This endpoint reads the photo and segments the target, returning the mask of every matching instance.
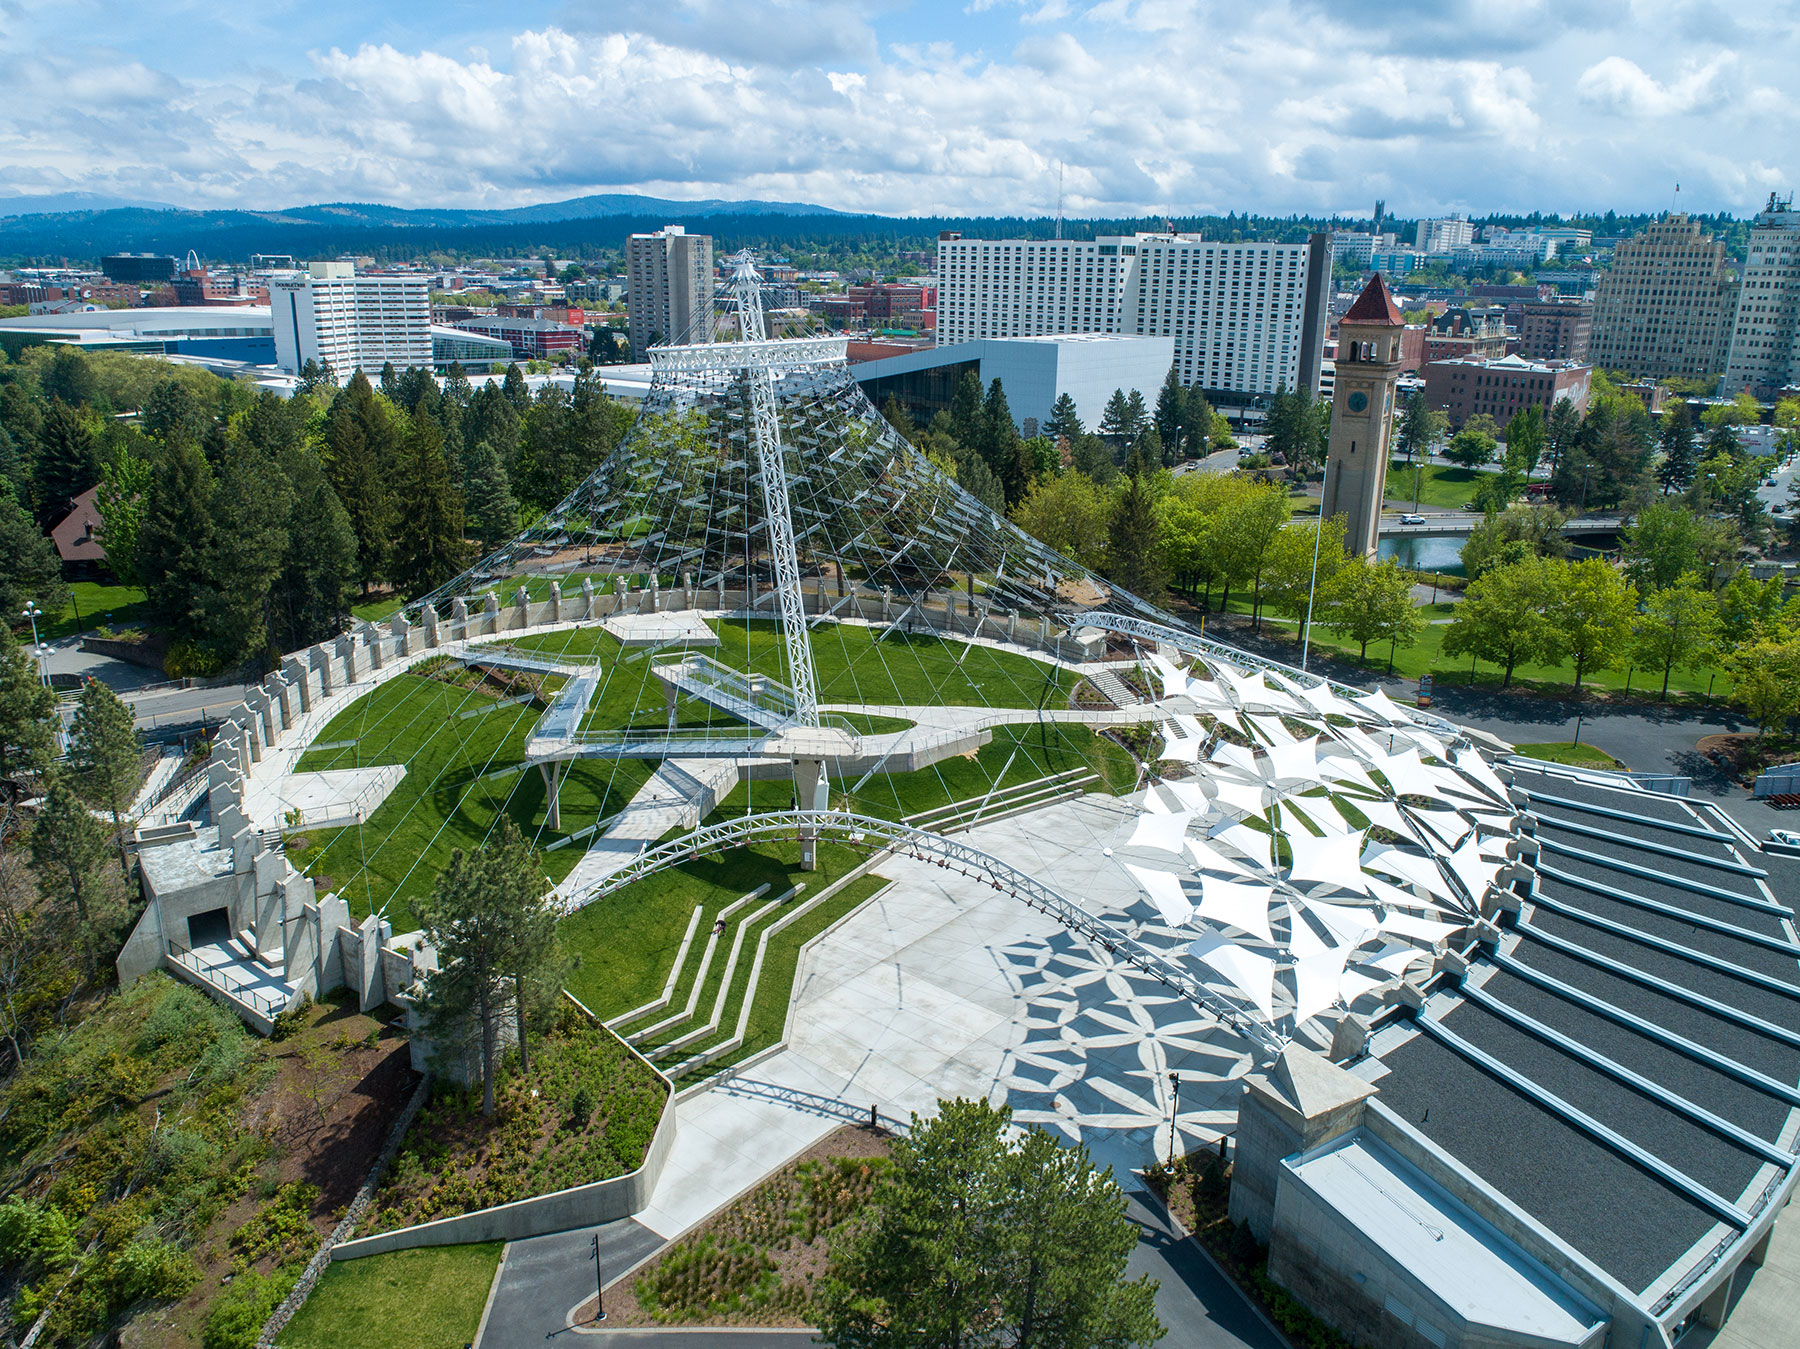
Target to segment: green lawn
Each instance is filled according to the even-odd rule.
[[[145,591],[141,588],[112,583],[78,581],[70,584],[71,599],[53,623],[41,630],[44,640],[56,640],[104,626],[116,630],[140,626],[150,621]]]
[[[402,596],[391,595],[362,604],[353,605],[351,611],[355,618],[374,623],[387,618],[402,608],[406,602]]]
[[[504,1243],[495,1242],[404,1250],[329,1264],[314,1291],[276,1341],[284,1349],[345,1349],[349,1346],[379,1344],[389,1349],[461,1349],[474,1340]]]
[[[537,770],[487,776],[522,762],[525,739],[541,712],[531,705],[498,705],[493,697],[409,673],[392,678],[338,715],[316,738],[317,745],[354,744],[309,750],[296,767],[310,771],[399,763],[407,766],[407,776],[364,824],[307,833],[308,847],[288,854],[323,889],[338,888],[357,918],[382,908],[398,933],[416,927],[408,901],[425,893],[454,848],[479,846],[503,810],[540,850],[564,836],[544,825],[544,783]],[[649,776],[653,766],[637,761],[588,760],[570,765],[559,795],[567,828],[573,831],[619,811]],[[553,880],[561,881],[581,855],[581,844],[542,853],[544,867]]]
[[[1611,755],[1591,744],[1568,742],[1519,743],[1513,747],[1520,756],[1562,764],[1607,769],[1621,769],[1626,766]]]
[[[1401,458],[1392,461],[1386,483],[1385,495],[1389,501],[1411,503],[1415,500],[1415,489],[1420,506],[1461,511],[1470,504],[1478,480],[1487,475],[1485,471],[1451,466],[1416,464],[1409,468]]]
[[[894,634],[877,642],[881,629],[855,624],[824,623],[810,633],[821,702],[920,705],[982,705],[1000,707],[1064,706],[1075,677],[1050,665],[1015,653],[928,636]],[[712,623],[720,638],[719,646],[702,652],[726,666],[784,680],[785,660],[778,624],[770,619],[748,623]],[[596,658],[608,666],[620,658],[620,644],[603,628],[597,625],[521,639],[512,645],[576,659]],[[655,657],[626,652],[622,672]],[[606,716],[613,718],[618,710],[606,703]]]
[[[601,1019],[611,1019],[660,995],[695,906],[703,908],[702,924],[694,946],[700,947],[717,911],[767,883],[769,893],[740,912],[750,911],[803,880],[812,894],[859,866],[867,855],[843,845],[822,844],[818,851],[819,869],[811,873],[800,870],[798,843],[787,841],[760,844],[686,862],[595,901],[563,921],[559,931],[566,950],[579,961],[566,984],[570,992]],[[709,1012],[716,977],[700,1005]],[[723,969],[723,957],[715,959],[714,976]]]

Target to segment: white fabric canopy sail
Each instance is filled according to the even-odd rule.
[[[1237,779],[1218,776],[1213,779],[1217,804],[1221,807],[1242,815],[1261,816],[1265,808],[1264,801],[1267,788],[1262,782],[1244,782]]]
[[[1208,933],[1190,944],[1188,953],[1218,973],[1256,1007],[1265,1022],[1273,1021],[1273,992],[1275,961],[1270,957],[1248,949],[1222,935]]]
[[[1291,833],[1286,835],[1292,857],[1288,877],[1290,884],[1321,883],[1352,891],[1367,892],[1367,882],[1360,865],[1364,833],[1358,832],[1324,837]]]
[[[1187,812],[1166,814],[1140,814],[1133,832],[1126,846],[1134,848],[1145,848],[1180,854],[1183,849],[1183,841],[1193,816]]]
[[[1236,928],[1270,943],[1274,941],[1269,922],[1269,907],[1274,891],[1270,885],[1227,880],[1210,875],[1201,877],[1202,899],[1195,912],[1199,918],[1211,923]]]
[[[1214,841],[1227,844],[1266,871],[1272,870],[1271,835],[1240,823],[1214,834]]]
[[[1347,948],[1334,948],[1295,961],[1292,966],[1295,988],[1294,1024],[1296,1028],[1312,1018],[1332,1008],[1338,1002],[1340,985],[1349,952]]]
[[[1316,918],[1336,937],[1341,945],[1354,947],[1378,930],[1380,920],[1368,909],[1310,899],[1300,899],[1299,903],[1303,905],[1307,913]]]
[[[1209,842],[1189,836],[1183,843],[1193,859],[1194,866],[1201,871],[1213,870],[1229,872],[1234,875],[1245,875],[1245,864],[1237,858],[1229,857],[1210,846]]]
[[[1187,924],[1193,915],[1194,907],[1184,890],[1179,877],[1173,874],[1139,867],[1126,863],[1126,868],[1153,902],[1166,926],[1178,927]]]
[[[1314,736],[1305,740],[1283,744],[1271,748],[1265,763],[1268,777],[1271,782],[1296,781],[1315,786],[1320,780],[1316,756],[1318,737]]]

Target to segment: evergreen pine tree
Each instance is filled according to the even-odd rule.
[[[965,370],[954,387],[949,410],[949,432],[959,444],[972,449],[979,449],[982,436],[983,395],[978,374],[973,370]]]
[[[151,484],[139,534],[136,563],[152,612],[159,622],[183,635],[192,632],[196,611],[195,587],[206,582],[211,549],[213,484],[211,471],[197,445],[177,441],[165,447]]]
[[[56,706],[55,694],[39,675],[36,656],[15,639],[8,624],[0,623],[0,789],[47,769],[56,752],[53,718]]]
[[[895,395],[890,394],[881,409],[884,418],[894,430],[910,443],[915,441],[918,433],[917,428],[908,414]]]
[[[512,494],[499,458],[490,445],[483,441],[466,454],[464,486],[468,527],[486,551],[513,537],[518,527],[518,504]]]
[[[452,481],[443,452],[441,432],[429,417],[417,418],[403,450],[399,488],[407,507],[396,534],[392,569],[394,582],[411,598],[418,598],[457,576],[464,564],[464,503],[461,489]]]
[[[1186,453],[1185,434],[1187,427],[1186,406],[1188,391],[1180,381],[1175,367],[1172,363],[1159,393],[1152,422],[1159,435],[1165,456],[1170,456],[1170,462],[1179,461]]]
[[[281,459],[292,492],[286,551],[271,590],[270,619],[276,649],[289,652],[325,639],[344,629],[357,583],[357,539],[348,514],[332,489],[314,453],[302,446]]]
[[[97,953],[110,947],[121,912],[122,893],[107,864],[108,848],[104,828],[79,796],[65,771],[52,770],[43,804],[30,836],[31,859],[44,897],[56,908],[67,908],[75,924],[70,943],[82,951],[87,980],[93,981],[98,967]]]
[[[516,363],[510,363],[507,368],[501,386],[501,395],[517,414],[522,415],[530,405],[531,399],[530,391],[522,373]]]
[[[1150,424],[1150,419],[1145,399],[1140,390],[1132,389],[1127,397],[1126,410],[1126,433],[1129,444],[1134,444],[1143,434]]]
[[[324,467],[333,490],[348,514],[358,541],[358,573],[365,591],[371,583],[388,575],[388,561],[397,506],[393,496],[394,470],[390,427],[377,405],[369,381],[359,372],[334,400],[323,431]]]
[[[1154,505],[1141,473],[1132,475],[1115,509],[1108,534],[1108,578],[1137,597],[1153,604],[1161,601],[1165,590]]]
[[[1021,439],[1000,380],[992,379],[982,410],[978,448],[983,459],[1001,484],[1006,503],[1010,505],[1023,497],[1029,478],[1021,451]]]
[[[1691,414],[1685,401],[1677,401],[1663,419],[1660,436],[1662,459],[1657,469],[1657,478],[1665,495],[1684,490],[1692,481],[1695,469],[1695,438]]]
[[[110,814],[117,842],[122,881],[130,883],[130,866],[126,843],[125,816],[140,782],[143,747],[134,725],[134,714],[103,682],[89,678],[82,686],[68,735],[67,756],[76,784],[87,801]]]
[[[1054,442],[1066,438],[1072,444],[1087,432],[1078,413],[1077,407],[1071,395],[1066,392],[1059,394],[1053,405],[1050,417],[1042,431]]]
[[[1099,434],[1118,457],[1128,446],[1132,431],[1130,402],[1123,390],[1116,388],[1105,406],[1099,426]]]
[[[281,468],[245,445],[228,450],[213,490],[210,513],[212,528],[204,578],[193,586],[196,632],[226,668],[271,654],[272,591],[289,547],[292,500],[291,488]]]
[[[0,490],[0,612],[8,623],[17,620],[27,602],[35,601],[44,612],[57,615],[68,602],[69,590],[62,578],[60,560],[54,545],[25,510],[5,490]]]
[[[52,399],[44,417],[39,450],[34,467],[34,488],[40,524],[47,530],[68,515],[74,498],[100,480],[101,463],[98,445],[79,414],[60,399]]]

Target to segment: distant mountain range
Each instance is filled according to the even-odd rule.
[[[132,208],[159,210],[176,210],[170,203],[114,197],[87,192],[68,192],[52,194],[0,196],[0,217],[9,217]]]

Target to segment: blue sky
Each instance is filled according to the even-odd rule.
[[[1644,3],[1639,0],[1270,0],[1253,4],[1206,0],[602,0],[601,4],[238,0],[0,0],[0,41],[11,88],[0,130],[0,179],[12,193],[85,191],[187,204],[263,208],[339,199],[413,205],[515,206],[599,191],[795,200],[894,213],[1040,213],[1053,209],[1060,161],[1069,213],[1366,212],[1377,196],[1398,212],[1667,208],[1677,181],[1687,208],[1747,211],[1795,184],[1800,112],[1790,85],[1800,57],[1800,0]]]

